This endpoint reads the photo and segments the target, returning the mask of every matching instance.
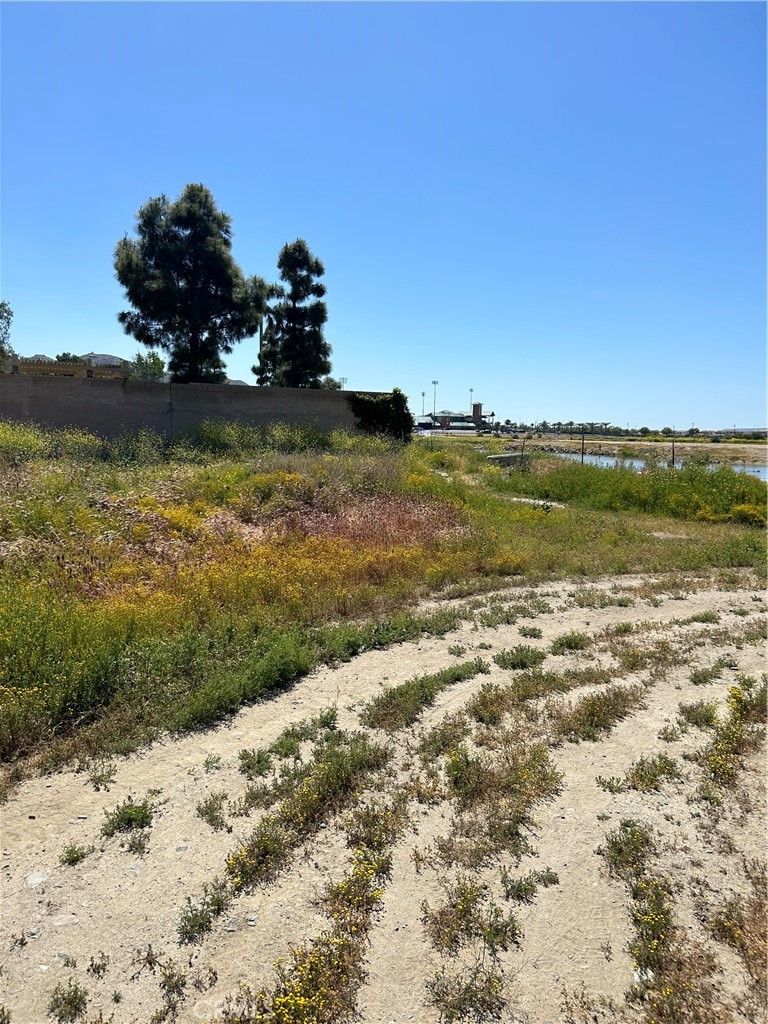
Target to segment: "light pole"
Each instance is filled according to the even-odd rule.
[[[425,410],[425,392],[421,392],[422,402],[422,416],[424,416]]]
[[[436,388],[440,381],[432,380],[433,390],[433,423],[436,418]]]
[[[470,406],[469,410],[470,412],[470,416],[472,415],[473,403],[473,393],[474,389],[470,387],[469,391],[470,397]]]
[[[345,390],[348,378],[342,376],[339,380],[341,387],[341,391]]]

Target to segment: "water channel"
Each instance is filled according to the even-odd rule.
[[[585,464],[595,465],[606,468],[611,468],[619,465],[631,468],[638,472],[645,468],[646,464],[645,460],[634,458],[629,458],[585,453],[583,460]],[[760,465],[755,465],[728,463],[716,464],[710,463],[708,469],[715,470],[721,465],[729,465],[735,472],[753,475],[764,481],[768,481],[768,467]],[[558,451],[547,453],[581,463],[582,458],[581,453],[563,452]],[[683,461],[680,457],[676,457],[676,466],[680,468]]]

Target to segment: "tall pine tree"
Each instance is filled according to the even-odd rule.
[[[267,294],[271,302],[266,313],[266,324],[259,357],[259,363],[252,368],[260,385],[302,388],[317,388],[321,386],[321,380],[331,369],[330,354],[332,349],[324,337],[323,326],[327,320],[326,304],[320,301],[326,292],[325,286],[316,280],[325,273],[323,263],[313,256],[304,240],[298,238],[295,242],[285,245],[279,254],[278,267],[283,285],[272,285]]]
[[[246,278],[231,255],[231,219],[218,208],[209,189],[200,184],[188,184],[177,201],[171,202],[164,195],[149,200],[137,213],[137,240],[122,238],[115,250],[115,274],[134,310],[117,314],[125,332],[150,348],[160,348],[169,354],[168,370],[174,382],[213,382],[225,379],[222,355],[231,353],[233,344],[258,332],[265,306],[267,287],[259,277]]]

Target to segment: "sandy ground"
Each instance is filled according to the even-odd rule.
[[[2,809],[2,901],[0,1000],[16,1024],[44,1024],[53,988],[72,978],[89,990],[88,1019],[114,1014],[114,1023],[147,1022],[162,1003],[159,974],[145,969],[136,979],[137,957],[148,947],[188,972],[185,996],[175,1020],[193,1022],[214,1019],[240,982],[269,983],[275,959],[324,928],[325,919],[311,902],[325,882],[346,870],[348,851],[334,822],[300,852],[275,883],[239,897],[199,945],[179,946],[176,928],[186,897],[198,898],[205,882],[223,870],[227,855],[251,831],[258,816],[230,818],[232,832],[215,831],[196,814],[199,802],[222,790],[235,801],[248,784],[238,770],[240,749],[268,746],[287,725],[336,705],[342,728],[359,728],[359,707],[384,688],[478,655],[492,663],[491,673],[445,689],[417,725],[396,736],[400,764],[408,764],[407,746],[450,712],[460,709],[486,681],[505,683],[511,676],[491,662],[493,654],[523,642],[547,650],[554,637],[576,629],[598,640],[605,629],[620,622],[659,624],[638,636],[638,644],[668,640],[688,647],[687,663],[676,665],[651,685],[644,705],[600,741],[560,745],[552,755],[565,780],[559,796],[538,806],[530,856],[507,865],[517,873],[550,867],[560,880],[518,911],[524,934],[520,947],[503,955],[501,963],[511,980],[508,1020],[539,1024],[562,1020],[562,989],[586,985],[592,993],[620,1001],[634,978],[627,944],[631,934],[624,884],[609,878],[598,850],[608,831],[628,816],[649,823],[657,837],[662,867],[674,881],[679,921],[689,934],[711,946],[724,970],[718,984],[724,999],[745,988],[746,976],[730,951],[705,935],[697,909],[703,890],[714,903],[745,888],[742,857],[765,859],[765,798],[762,753],[752,756],[744,766],[738,799],[728,803],[716,823],[691,797],[699,778],[695,764],[682,758],[683,781],[665,784],[660,793],[610,793],[596,785],[596,776],[621,776],[640,754],[664,752],[678,758],[703,746],[707,736],[694,728],[671,743],[658,738],[660,729],[675,722],[680,701],[722,700],[740,672],[759,677],[765,666],[763,644],[743,643],[740,632],[764,618],[765,603],[750,574],[731,573],[726,584],[708,580],[624,578],[587,584],[566,581],[537,588],[552,611],[493,628],[472,622],[445,636],[362,654],[346,664],[317,671],[274,700],[245,709],[219,728],[163,743],[117,762],[114,782],[97,791],[87,773],[70,771],[24,782]],[[367,981],[358,995],[363,1024],[439,1020],[424,987],[441,962],[424,935],[421,904],[438,896],[436,872],[417,868],[414,850],[427,856],[436,837],[450,833],[452,813],[447,801],[436,805],[413,803],[410,827],[394,850],[394,868],[370,940]],[[130,796],[141,798],[151,789],[160,791],[147,853],[131,856],[117,837],[101,836],[104,815]],[[547,657],[546,669],[611,663],[598,641],[588,651]],[[719,680],[694,687],[690,671],[726,656],[733,660]],[[95,848],[75,867],[59,863],[59,855],[69,843]],[[631,606],[585,607],[585,593],[612,598],[632,598]],[[673,623],[704,611],[717,611],[720,625]],[[534,624],[543,631],[541,639],[521,640],[520,627]],[[217,980],[210,988],[192,983],[212,969]],[[92,966],[104,953],[109,959],[100,977]],[[498,864],[487,872],[488,884],[498,886]]]

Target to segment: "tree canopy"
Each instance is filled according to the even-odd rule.
[[[292,243],[285,245],[279,254],[278,267],[284,285],[272,285],[267,295],[272,302],[266,312],[266,327],[259,356],[259,363],[252,368],[260,384],[300,388],[319,388],[331,368],[330,356],[331,348],[324,336],[323,327],[328,317],[325,302],[320,301],[326,292],[325,286],[316,280],[325,273],[323,263],[313,255],[304,239],[298,239]]]
[[[10,342],[10,333],[13,316],[13,312],[8,302],[3,299],[0,303],[0,360],[4,360],[14,354]]]
[[[165,372],[165,362],[156,352],[152,351],[145,355],[139,351],[135,356],[133,360],[133,368],[131,372],[132,379],[144,381],[156,382],[161,380]]]
[[[114,261],[116,276],[134,310],[117,314],[125,332],[149,348],[159,348],[168,353],[168,370],[174,382],[213,382],[225,379],[222,355],[230,353],[234,344],[257,333],[265,307],[267,287],[262,279],[255,276],[246,278],[231,255],[231,218],[218,208],[210,191],[201,184],[188,184],[174,203],[164,195],[149,200],[137,213],[136,240],[125,237],[117,244]]]

